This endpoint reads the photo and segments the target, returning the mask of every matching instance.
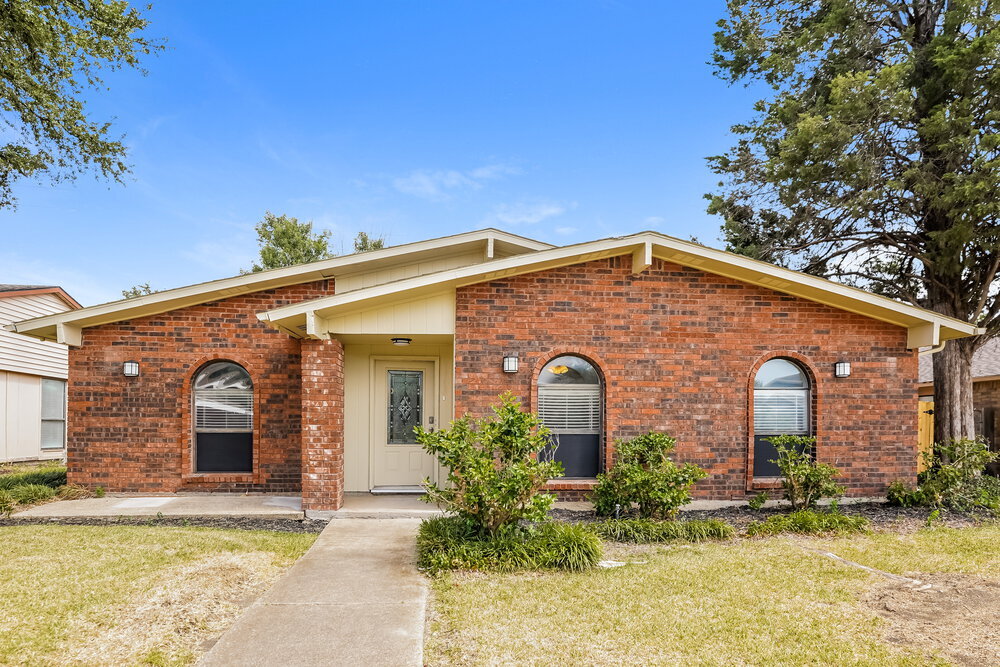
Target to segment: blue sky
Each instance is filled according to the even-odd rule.
[[[751,114],[752,94],[713,77],[709,64],[715,22],[724,14],[723,2],[531,1],[242,3],[170,1],[153,5],[150,34],[168,38],[168,51],[147,61],[148,77],[123,72],[107,79],[112,90],[93,96],[92,115],[111,118],[129,146],[133,171],[122,186],[85,176],[75,183],[18,183],[19,208],[0,212],[0,282],[59,283],[86,305],[120,298],[120,290],[147,281],[159,290],[236,274],[256,256],[254,225],[266,210],[292,215],[333,231],[335,249],[347,252],[357,230],[384,235],[392,245],[491,226],[555,243],[570,243],[651,229],[716,245],[719,220],[706,214],[702,195],[716,184],[703,159],[730,146],[729,126]]]

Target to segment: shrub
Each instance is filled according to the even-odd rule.
[[[806,509],[786,514],[772,515],[762,522],[751,522],[747,528],[747,535],[752,537],[774,535],[782,533],[817,534],[866,532],[870,529],[868,520],[860,516],[848,516],[835,512],[818,512],[810,509]]]
[[[548,522],[529,527],[508,525],[489,535],[482,535],[459,516],[431,518],[422,522],[417,537],[418,567],[431,573],[455,569],[507,572],[528,569],[548,569],[583,570],[594,566],[602,557],[602,547],[599,537],[582,525]]]
[[[592,524],[593,531],[604,539],[617,542],[640,543],[652,543],[676,541],[699,542],[709,540],[720,540],[732,538],[735,534],[735,529],[729,524],[718,519],[679,521],[655,521],[648,519],[631,519],[609,520]]]
[[[769,499],[769,494],[765,491],[761,491],[750,499],[748,502],[748,506],[753,510],[758,511],[763,508],[765,504]]]
[[[92,495],[90,491],[83,487],[75,485],[62,485],[56,491],[56,495],[63,500],[72,500],[90,497]]]
[[[8,519],[17,506],[17,502],[13,495],[7,490],[0,489],[0,515]]]
[[[30,504],[48,500],[55,496],[55,490],[51,487],[39,484],[22,484],[9,490],[10,495],[20,504]]]
[[[680,507],[691,501],[690,489],[697,481],[707,476],[707,472],[696,465],[689,463],[678,465],[669,458],[677,440],[662,433],[650,432],[633,438],[616,442],[617,458],[610,471],[598,475],[598,483],[591,497],[598,515],[608,516],[614,513],[616,505],[626,509],[636,505],[642,518],[673,518]]]
[[[775,447],[778,453],[778,458],[773,460],[781,471],[784,496],[789,502],[794,511],[814,507],[818,500],[825,497],[836,497],[844,494],[844,488],[834,483],[833,478],[839,475],[839,469],[824,463],[817,462],[814,457],[815,437],[780,435],[768,439]]]
[[[469,416],[454,421],[449,429],[433,432],[416,427],[417,441],[448,470],[448,484],[442,489],[425,479],[426,501],[435,503],[458,516],[479,534],[493,535],[503,528],[524,520],[537,522],[544,520],[554,500],[554,495],[539,492],[549,479],[563,475],[562,463],[551,460],[551,450],[546,457],[542,452],[550,445],[549,433],[536,415],[521,411],[519,402],[508,392],[500,396],[500,404],[493,407],[493,417],[473,421]]]
[[[911,489],[904,482],[897,480],[887,487],[887,499],[890,504],[906,507],[917,506],[941,507],[964,511],[980,508],[1000,511],[1000,480],[983,474],[986,466],[997,458],[997,454],[990,451],[988,445],[981,440],[960,439],[946,444],[936,444],[930,456],[924,456],[929,466],[919,475],[917,488]]]
[[[105,497],[106,492],[103,486],[97,486],[94,490],[94,496],[97,498],[101,498]]]
[[[32,469],[23,471],[0,475],[0,490],[9,490],[17,486],[28,484],[42,485],[55,488],[66,484],[66,466],[51,466]]]

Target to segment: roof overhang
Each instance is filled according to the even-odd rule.
[[[466,233],[333,258],[316,262],[232,277],[154,293],[138,297],[106,303],[77,310],[16,322],[7,329],[45,340],[52,340],[71,345],[80,345],[83,328],[143,317],[250,293],[365,271],[372,271],[396,265],[402,260],[412,262],[427,258],[482,250],[484,261],[492,261],[494,257],[513,255],[551,249],[553,245],[493,229],[485,229]]]
[[[639,274],[651,265],[654,257],[806,299],[903,327],[908,331],[907,347],[914,348],[938,344],[945,340],[980,334],[983,330],[965,322],[838,283],[653,232],[643,232],[638,234],[555,248],[407,279],[282,307],[257,314],[259,319],[295,337],[324,337],[337,333],[326,326],[329,318],[459,287],[615,256],[630,255],[633,273]]]
[[[74,310],[82,308],[82,305],[71,296],[62,288],[58,286],[48,286],[43,287],[9,290],[0,290],[0,298],[4,298],[19,297],[42,294],[54,294],[64,302],[69,308]]]

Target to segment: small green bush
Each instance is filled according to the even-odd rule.
[[[44,485],[54,489],[66,484],[66,466],[51,466],[0,475],[0,490],[9,490],[17,486],[28,484]]]
[[[0,489],[0,517],[9,518],[13,511],[16,509],[17,501],[9,491],[4,489]]]
[[[98,486],[94,488],[94,497],[101,498],[105,497],[106,492],[104,486]]]
[[[848,516],[835,512],[818,512],[810,509],[806,509],[786,514],[772,515],[762,522],[753,522],[748,525],[746,533],[749,537],[774,535],[784,533],[809,534],[818,534],[868,532],[870,524],[868,520],[860,516]]]
[[[914,490],[900,480],[894,481],[887,489],[887,501],[891,504],[904,507],[923,506],[968,511],[976,509],[1000,510],[1000,480],[984,474],[986,466],[997,458],[997,454],[990,451],[988,445],[982,440],[961,439],[945,444],[936,444],[931,454],[924,457],[929,467],[918,476],[918,485]]]
[[[602,545],[598,536],[583,525],[548,522],[529,527],[509,525],[490,535],[482,535],[461,518],[452,516],[429,519],[422,522],[417,537],[418,567],[432,574],[445,570],[478,570],[502,572],[540,569],[583,570],[594,566],[602,557]]]
[[[769,499],[769,494],[765,491],[761,491],[748,501],[748,505],[750,509],[757,511],[761,510]]]
[[[598,516],[611,516],[617,507],[627,510],[637,504],[640,517],[670,519],[675,516],[679,508],[691,500],[690,489],[699,480],[707,476],[707,471],[689,462],[679,466],[668,457],[677,444],[675,439],[662,433],[650,432],[633,438],[616,442],[617,458],[610,471],[598,475],[598,481],[591,498]]]
[[[896,480],[889,484],[887,488],[886,495],[888,504],[901,507],[914,507],[927,505],[927,498],[919,488],[912,488],[904,482],[900,480]]]
[[[55,496],[55,490],[51,487],[40,484],[24,484],[14,487],[8,491],[19,504],[30,504],[48,500]]]
[[[438,487],[428,479],[423,482],[427,492],[424,499],[458,516],[481,535],[491,535],[522,520],[538,522],[544,520],[554,500],[554,495],[540,492],[549,479],[563,476],[562,464],[542,454],[550,443],[547,430],[536,415],[521,410],[520,403],[508,392],[500,396],[500,404],[493,407],[493,417],[473,421],[469,416],[453,421],[450,428],[434,432],[415,427],[416,440],[449,471],[446,485]]]
[[[775,447],[778,453],[778,458],[773,460],[781,471],[784,496],[789,502],[794,511],[814,507],[817,501],[825,497],[836,497],[844,494],[844,488],[836,484],[832,479],[840,474],[838,469],[827,464],[817,462],[814,457],[815,437],[787,435],[780,435],[768,439]]]
[[[730,539],[735,535],[735,529],[729,524],[718,519],[679,521],[656,521],[648,519],[631,519],[609,520],[592,524],[591,528],[602,538],[611,541],[633,543],[655,543],[675,541],[695,542]]]

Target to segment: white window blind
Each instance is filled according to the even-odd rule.
[[[804,434],[809,432],[808,416],[809,412],[809,390],[779,390],[757,389],[754,392],[754,429],[756,434],[776,435],[783,434]]]
[[[66,385],[65,381],[59,380],[43,379],[41,383],[41,448],[47,450],[65,448],[65,431]]]
[[[195,405],[196,411],[195,426],[197,430],[236,431],[253,431],[253,389],[226,388],[224,389],[196,389],[195,394]]]
[[[599,385],[540,385],[538,389],[538,411],[543,424],[555,434],[584,434],[599,433],[601,418],[601,389]]]

